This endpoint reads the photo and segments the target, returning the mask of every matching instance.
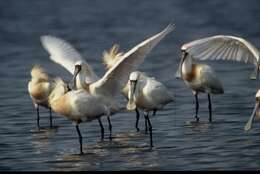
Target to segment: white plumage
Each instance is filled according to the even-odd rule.
[[[233,36],[219,35],[199,39],[185,44],[180,48],[184,51],[188,53],[195,59],[202,60],[225,60],[242,61],[242,62],[254,64],[256,66],[256,70],[255,74],[250,78],[255,80],[258,75],[259,61],[259,50],[253,45],[249,42],[242,38]]]
[[[86,81],[77,82],[77,84],[81,83],[85,84],[85,88],[89,93],[98,97],[104,102],[111,108],[116,107],[116,103],[113,98],[117,94],[118,94],[125,84],[126,83],[130,73],[136,69],[138,65],[142,63],[149,52],[168,34],[174,29],[174,25],[168,25],[163,31],[147,39],[136,46],[129,51],[122,55],[108,71],[104,75],[100,80],[96,80],[92,83],[86,83]],[[81,58],[72,47],[66,42],[64,40],[49,36],[43,36],[41,40],[43,44],[45,49],[49,52],[53,61],[57,62],[63,66],[69,71],[73,74],[77,62],[84,62],[87,68],[85,71],[93,75],[94,73],[91,69],[89,65],[83,60]],[[84,67],[81,67],[81,69],[79,72],[79,77],[82,76],[81,72],[84,72]],[[77,78],[77,81],[82,80],[81,78]],[[87,76],[86,72],[83,76]],[[76,57],[70,57],[74,55]]]
[[[209,120],[211,123],[212,119],[212,112],[210,94],[220,94],[224,93],[224,91],[222,85],[215,72],[210,66],[203,64],[198,64],[193,58],[186,50],[182,50],[182,56],[180,64],[177,72],[176,75],[177,78],[181,77],[186,85],[187,86],[191,89],[195,97],[196,101],[196,113],[195,117],[197,121],[199,121],[198,112],[199,106],[198,97],[198,93],[201,92],[206,93],[208,94],[209,108]]]
[[[82,138],[78,125],[82,122],[92,121],[92,120],[96,119],[100,119],[101,116],[110,114],[110,110],[107,108],[105,104],[101,102],[98,98],[90,94],[86,91],[82,89],[69,91],[65,83],[59,79],[55,79],[55,86],[49,97],[49,103],[52,109],[52,110],[61,115],[64,116],[75,123],[79,138],[80,146],[80,153],[83,153],[82,146]]]
[[[157,110],[161,110],[167,104],[175,100],[173,95],[163,84],[152,77],[148,77],[145,73],[137,71],[133,71],[130,75],[128,83],[126,85],[123,90],[123,93],[128,100],[127,109],[130,110],[136,110],[138,107],[146,112],[144,114],[146,122],[148,122],[149,126],[150,136],[150,144],[151,148],[153,146],[152,135],[152,127],[151,123],[149,119],[149,112],[152,111],[156,112]],[[137,115],[136,126],[137,130],[139,130],[138,128],[139,114],[137,110]]]
[[[129,51],[119,57],[115,64],[111,66],[101,79],[97,77],[89,65],[83,60],[79,54],[70,44],[63,40],[55,37],[49,36],[42,36],[41,39],[43,45],[45,49],[49,52],[51,60],[61,65],[67,69],[70,73],[74,74],[74,83],[77,89],[83,89],[91,95],[96,98],[110,110],[110,112],[115,112],[119,110],[119,106],[117,102],[114,98],[115,95],[119,93],[125,84],[127,80],[130,73],[136,69],[138,65],[142,63],[149,52],[168,34],[174,29],[174,25],[170,24],[161,32],[147,39],[136,46]]]
[[[256,94],[255,99],[256,97],[256,103],[253,111],[249,119],[244,128],[246,131],[250,130],[252,127],[253,122],[255,117],[259,119],[260,117],[260,106],[259,108],[260,104],[260,89],[259,89]]]

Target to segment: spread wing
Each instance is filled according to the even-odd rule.
[[[65,68],[72,74],[74,73],[75,65],[76,62],[80,61],[85,63],[90,67],[75,48],[70,44],[64,40],[63,39],[48,35],[44,35],[46,36],[41,36],[41,42],[43,46],[50,55],[50,59],[58,64],[59,64]],[[91,77],[86,77],[86,79],[96,79],[97,77],[96,75],[91,68],[88,70],[92,72],[88,74]]]
[[[257,65],[257,63],[259,59],[259,52],[252,44],[247,41],[243,39],[238,37],[221,35],[215,35],[217,36],[208,37],[190,42],[183,45],[181,49],[187,52],[191,55],[196,59],[201,60],[224,60],[243,61],[246,63],[251,63]]]
[[[174,30],[174,25],[170,23],[164,30],[157,34],[145,40],[137,45],[129,51],[122,55],[122,56],[105,74],[101,79],[91,85],[91,88],[93,88],[97,91],[111,95],[115,95],[116,93],[120,91],[123,86],[127,81],[131,72],[135,70],[137,66],[143,62],[145,58],[158,43],[168,34],[172,31]]]

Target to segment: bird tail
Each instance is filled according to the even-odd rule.
[[[119,52],[119,46],[118,44],[114,44],[110,50],[108,51],[104,51],[103,54],[103,63],[106,67],[106,69],[110,69],[115,63],[116,62],[120,59],[123,54],[123,52]]]

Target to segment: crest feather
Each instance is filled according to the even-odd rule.
[[[118,44],[114,44],[110,50],[108,51],[104,51],[103,54],[103,63],[106,67],[106,69],[110,69],[115,63],[116,62],[122,57],[123,53],[124,52],[119,52],[119,46]]]
[[[46,72],[44,68],[40,65],[34,65],[31,71],[31,76],[34,78],[42,79],[44,80],[48,80],[49,78],[49,76]]]

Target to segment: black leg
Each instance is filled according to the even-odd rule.
[[[198,94],[197,91],[195,95],[196,105],[196,113],[195,117],[197,122],[199,122],[198,112],[199,108]]]
[[[154,109],[153,112],[153,116],[155,116],[157,111],[157,109]]]
[[[39,106],[38,103],[36,108],[37,114],[37,124],[38,130],[40,127],[40,122],[39,124],[40,120],[39,110]]]
[[[138,127],[139,120],[140,116],[140,114],[137,108],[135,109],[136,113],[136,124],[135,125],[137,132],[140,130]]]
[[[209,92],[208,94],[208,101],[209,115],[209,122],[212,122],[212,113],[211,100]]]
[[[145,134],[149,133],[148,132],[148,124],[147,126],[148,122],[146,118],[145,114],[144,112],[145,122]]]
[[[52,121],[52,109],[50,107],[49,111],[50,117],[50,127],[52,127],[53,126]]]
[[[108,115],[107,117],[109,125],[109,130],[110,132],[109,139],[112,140],[112,125],[110,119],[110,117]]]
[[[80,148],[80,154],[83,154],[82,145],[82,138],[79,128],[78,124],[77,123],[76,128],[79,138]]]
[[[149,112],[146,112],[148,113],[144,115],[146,120],[147,120],[149,126],[150,138],[150,147],[153,147],[153,143],[152,132],[152,125],[149,118]]]
[[[98,119],[101,130],[101,140],[105,139],[104,138],[104,128],[100,118]]]

